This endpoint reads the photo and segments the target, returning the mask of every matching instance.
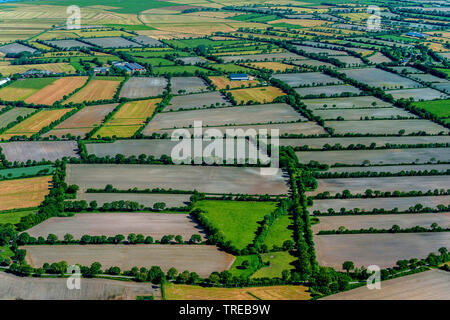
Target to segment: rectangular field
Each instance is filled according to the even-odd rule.
[[[30,70],[44,70],[49,71],[55,73],[75,73],[75,68],[71,64],[63,62],[58,63],[53,63],[35,64],[13,65],[0,65],[0,73],[6,76],[10,76],[19,73],[23,73]]]
[[[362,165],[369,164],[373,165],[380,164],[400,164],[423,163],[431,162],[433,160],[446,162],[450,157],[450,148],[412,148],[410,149],[393,149],[371,150],[366,150],[362,151],[358,150],[328,151],[302,151],[296,153],[300,162],[304,163],[308,163],[313,160],[332,165],[338,164],[357,165]]]
[[[172,93],[177,94],[183,94],[196,93],[200,92],[207,91],[207,87],[203,79],[202,79],[198,77],[172,77],[171,79],[171,83]]]
[[[51,176],[42,176],[44,177],[27,178],[23,179],[0,181],[0,210],[7,210],[11,209],[35,207],[39,205],[44,199],[45,195],[48,194],[50,186]]]
[[[406,172],[411,171],[430,171],[435,170],[438,172],[447,172],[447,170],[450,170],[450,164],[435,164],[433,165],[401,165],[373,166],[349,167],[334,167],[329,169],[328,172],[383,172],[398,173],[402,171]]]
[[[396,99],[409,99],[411,98],[416,101],[429,100],[444,99],[448,99],[449,97],[448,95],[436,90],[429,88],[418,88],[416,89],[407,89],[389,90],[385,91],[386,94],[390,94]]]
[[[148,124],[143,133],[147,135],[162,129],[186,127],[193,126],[195,121],[199,120],[203,120],[203,126],[218,126],[230,124],[237,125],[244,124],[274,122],[292,122],[306,119],[291,107],[283,102],[277,104],[257,105],[210,109],[185,111],[161,113],[156,114],[152,121]]]
[[[75,239],[79,239],[85,234],[93,236],[98,235],[114,236],[118,234],[127,235],[131,233],[147,235],[152,236],[155,240],[159,240],[162,236],[171,234],[176,235],[181,235],[185,241],[188,241],[193,234],[200,234],[204,240],[204,234],[203,230],[189,215],[185,214],[155,213],[84,213],[69,217],[53,217],[26,231],[32,236],[37,238],[42,235],[45,239],[49,234],[53,234],[57,235],[59,239],[63,239],[65,234],[70,233]]]
[[[410,233],[388,234],[366,234],[332,235],[323,235],[315,236],[314,240],[317,255],[317,259],[320,265],[333,267],[338,270],[342,270],[342,264],[346,261],[353,261],[355,266],[359,268],[363,266],[376,265],[381,268],[385,268],[394,266],[398,260],[408,260],[412,258],[422,259],[427,257],[430,252],[437,252],[440,247],[447,247],[450,242],[450,232],[438,232],[436,233]]]
[[[349,190],[352,194],[359,193],[364,193],[367,189],[383,191],[383,192],[406,191],[418,191],[427,192],[428,190],[441,189],[446,189],[450,188],[450,182],[447,176],[429,176],[425,177],[415,176],[409,176],[407,177],[388,177],[366,178],[353,178],[331,179],[318,179],[318,188],[314,191],[309,193],[309,195],[315,195],[327,191],[333,195],[344,190]]]
[[[327,109],[325,110],[334,109],[339,109],[368,108],[372,108],[391,107],[392,105],[384,101],[379,99],[372,96],[361,96],[357,97],[335,98],[306,99],[301,101],[306,104],[308,108],[313,110],[318,109]]]
[[[84,39],[84,41],[103,48],[120,48],[137,47],[141,47],[141,45],[137,43],[133,42],[121,37],[104,37],[100,38],[90,38]]]
[[[313,96],[317,96],[319,95],[324,97],[328,97],[339,96],[345,93],[356,94],[360,94],[361,90],[353,86],[349,85],[332,85],[330,86],[309,87],[301,88],[296,88],[295,90],[299,95],[304,97]]]
[[[281,53],[259,54],[241,55],[221,56],[225,63],[241,61],[241,62],[246,61],[278,61],[293,60],[297,60],[306,59],[305,57],[289,52],[285,52]]]
[[[27,246],[21,247],[27,250],[27,260],[31,265],[36,267],[41,266],[46,262],[52,263],[64,260],[70,265],[74,264],[78,264],[90,266],[94,262],[100,262],[103,268],[108,268],[112,266],[117,266],[123,270],[129,270],[136,266],[149,268],[152,266],[160,266],[163,271],[167,272],[172,266],[178,270],[188,270],[191,272],[195,272],[202,277],[208,277],[212,272],[216,271],[220,272],[228,269],[234,261],[234,256],[219,250],[216,246],[198,245],[86,245],[68,245],[48,246],[45,245],[41,246]]]
[[[123,86],[119,97],[124,97],[133,99],[138,98],[157,96],[161,95],[166,90],[167,86],[167,79],[160,77],[131,77]]]
[[[67,100],[64,102],[67,104],[71,102],[74,103],[80,103],[93,101],[104,100],[108,100],[113,98],[120,83],[120,80],[101,80],[98,78],[94,78],[84,87],[73,95]]]
[[[51,84],[40,90],[25,100],[26,103],[42,104],[47,105],[51,105],[55,102],[61,100],[76,89],[80,87],[87,81],[88,77],[84,76],[78,77],[67,77],[61,78],[55,81]]]
[[[227,127],[225,129],[230,129],[235,130],[240,129],[244,130],[253,129],[258,130],[263,129],[267,129],[269,134],[271,129],[278,129],[281,136],[286,135],[299,135],[301,134],[305,136],[318,135],[327,135],[327,133],[322,127],[311,121],[306,122],[284,123],[273,124],[251,125],[225,126]],[[161,130],[158,130],[157,133],[162,134],[167,134],[169,138],[174,130],[175,129],[165,129]],[[151,135],[152,131],[151,132],[147,126],[147,130],[148,131],[144,130],[144,134]],[[209,127],[207,128],[223,130],[224,131],[224,127]],[[194,128],[189,128],[188,130],[192,136]]]
[[[348,77],[371,86],[380,88],[385,89],[395,89],[418,88],[423,86],[420,83],[399,75],[376,68],[363,68],[359,69],[354,69],[342,70]]]
[[[446,136],[391,136],[387,137],[355,137],[319,138],[297,139],[280,139],[280,146],[307,146],[311,149],[323,149],[325,145],[333,146],[340,145],[343,147],[347,147],[351,145],[359,145],[370,146],[373,142],[377,147],[389,145],[403,145],[401,144],[410,145],[423,144],[446,143],[450,143],[450,137]]]
[[[8,139],[13,136],[25,136],[29,137],[39,132],[42,128],[46,127],[66,114],[72,110],[72,108],[66,108],[64,109],[42,110],[7,130],[0,137],[1,138]]]
[[[104,188],[108,183],[119,189],[136,188],[140,189],[151,188],[159,188],[179,190],[198,190],[199,192],[218,193],[267,194],[286,194],[288,190],[284,174],[280,169],[276,175],[270,176],[264,176],[260,174],[259,168],[217,167],[211,166],[205,167],[181,165],[111,165],[68,165],[66,183],[79,185],[81,191],[90,188]]]
[[[64,157],[72,157],[79,158],[78,151],[78,147],[76,141],[32,141],[28,142],[24,141],[15,141],[17,142],[0,143],[0,147],[3,149],[3,153],[8,161],[13,162],[18,161],[19,163],[29,161],[40,161],[44,159],[50,161],[55,161]]]
[[[264,104],[273,102],[275,98],[286,95],[281,89],[271,86],[266,87],[250,88],[242,89],[238,89],[229,91],[232,95],[238,104],[257,103],[264,103]]]
[[[428,228],[434,223],[435,223],[444,228],[448,226],[450,222],[450,213],[436,213],[414,214],[389,214],[383,215],[379,214],[375,215],[345,216],[320,216],[320,223],[312,226],[313,233],[323,230],[338,230],[342,225],[348,230],[358,230],[362,228],[367,229],[372,227],[375,229],[390,229],[393,225],[397,225],[401,228],[411,228],[416,226],[420,226]],[[413,198],[406,199],[402,198],[404,204],[405,202]],[[445,200],[449,204],[450,197]],[[351,207],[344,203],[343,207]],[[411,202],[411,206],[415,205],[415,203]],[[358,199],[353,201],[363,201]],[[422,197],[418,197],[414,199],[419,199]],[[383,199],[387,201],[391,199]],[[320,200],[324,202],[328,200]],[[438,201],[431,201],[436,203]]]
[[[46,43],[48,43],[61,49],[83,48],[93,47],[90,45],[74,39],[69,39],[71,40],[60,40],[46,41]]]
[[[409,118],[418,118],[417,116],[400,108],[393,107],[391,108],[382,108],[348,109],[328,109],[314,110],[313,114],[320,117],[325,120],[357,120],[380,119],[386,119]]]
[[[325,85],[342,84],[343,82],[336,78],[332,77],[320,72],[306,72],[304,73],[298,73],[278,74],[274,74],[273,78],[280,80],[292,87],[301,87],[310,86]]]
[[[353,121],[352,120],[346,121],[325,121],[325,126],[333,128],[336,134],[354,133],[363,134],[397,134],[403,129],[405,134],[416,133],[420,131],[424,131],[428,134],[437,134],[441,132],[448,133],[448,129],[431,121],[423,119],[406,119],[404,120],[375,120]]]
[[[80,290],[69,290],[67,287],[67,279],[63,278],[27,278],[1,272],[0,275],[0,286],[2,289],[0,296],[0,300],[136,300],[137,296],[153,296],[156,298],[160,298],[160,291],[159,287],[150,285],[147,283],[141,283],[102,279],[94,279],[84,278]]]
[[[194,94],[179,96],[175,96],[170,100],[170,105],[165,108],[164,111],[179,110],[185,109],[184,110],[200,108],[207,108],[212,106],[217,107],[229,106],[232,104],[225,99],[221,93],[213,90],[213,92]]]
[[[167,286],[166,292],[167,290],[166,296],[168,300],[193,300],[197,301],[208,300],[286,300],[308,300],[311,294],[307,292],[307,287],[301,286],[293,286],[289,285],[277,286],[252,287],[246,288],[229,288],[207,287],[188,285],[174,284],[172,283]]]
[[[95,127],[101,124],[103,120],[118,104],[105,104],[107,105],[89,106],[85,107],[79,111],[69,118],[58,125],[52,130],[43,135],[44,137],[51,136],[56,136],[60,138],[64,135],[70,134],[73,136],[79,136],[83,137]]]
[[[429,270],[429,271],[413,274],[381,282],[382,290],[370,290],[365,286],[326,297],[322,300],[450,300],[450,273],[442,270]]]
[[[239,80],[235,81],[235,80],[232,81],[227,78],[229,77],[221,76],[210,76],[209,78],[215,86],[216,86],[217,90],[226,89],[231,89],[235,88],[248,87],[255,86],[259,84],[259,81],[255,80]]]

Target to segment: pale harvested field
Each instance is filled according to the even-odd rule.
[[[210,76],[209,78],[214,85],[216,86],[217,90],[235,88],[248,87],[255,86],[259,84],[259,81],[255,80],[241,80],[243,81],[238,80],[238,81],[234,80],[232,81],[227,78],[229,77],[223,76]]]
[[[307,53],[312,53],[326,55],[349,55],[344,51],[334,50],[330,49],[314,47],[302,45],[294,45],[295,48],[299,50],[301,50]]]
[[[176,235],[181,235],[186,242],[194,234],[200,234],[204,239],[204,230],[187,214],[153,213],[84,213],[69,217],[53,217],[34,227],[26,231],[35,238],[42,236],[46,239],[49,234],[56,234],[61,240],[68,233],[74,236],[75,239],[79,239],[84,235],[99,235],[114,236],[118,234],[127,235],[133,233],[138,234],[149,235],[158,240],[163,236],[171,234]]]
[[[347,93],[360,94],[361,90],[353,86],[349,85],[333,85],[331,86],[308,87],[302,88],[296,88],[295,90],[300,96],[317,95],[325,95],[326,97],[337,96],[338,96],[343,93]]]
[[[82,278],[81,290],[71,290],[67,289],[67,279],[63,278],[24,278],[1,272],[0,275],[0,299],[3,300],[136,300],[136,296],[148,296],[152,295],[156,298],[160,298],[160,290],[158,286],[141,283],[102,279],[96,279]]]
[[[442,270],[431,270],[427,271],[381,282],[381,290],[370,290],[365,286],[323,298],[322,300],[450,300],[450,273]]]
[[[329,56],[329,58],[332,58],[337,60],[343,63],[345,63],[346,67],[355,66],[360,66],[365,65],[363,61],[359,58],[352,56]]]
[[[429,190],[440,189],[450,189],[450,182],[447,176],[428,176],[424,177],[416,176],[409,176],[407,177],[388,177],[366,178],[353,178],[331,179],[317,179],[319,186],[315,191],[309,193],[309,195],[313,195],[327,191],[328,191],[333,195],[347,189],[353,194],[358,193],[363,193],[368,189],[377,190],[386,192],[388,191],[392,192],[397,190],[400,191],[420,191],[425,192]]]
[[[220,57],[224,60],[225,63],[231,62],[242,61],[278,61],[291,60],[295,60],[308,59],[304,57],[290,52],[284,52],[282,53],[260,54],[244,55],[240,55],[224,56]]]
[[[304,73],[298,73],[278,74],[274,74],[273,78],[280,80],[292,87],[297,87],[319,85],[325,85],[342,84],[343,82],[339,79],[330,76],[320,72],[306,72]]]
[[[27,52],[34,53],[36,50],[30,47],[23,45],[19,43],[13,43],[0,47],[0,52],[5,53],[3,54],[14,53]]]
[[[44,159],[51,161],[55,161],[64,157],[74,157],[79,158],[78,151],[78,147],[76,141],[34,141],[30,142],[22,141],[18,142],[1,143],[0,146],[3,150],[3,153],[8,161],[15,162],[15,161],[22,162],[26,162],[27,160],[36,161],[40,161]]]
[[[103,120],[118,104],[105,104],[107,105],[89,106],[85,107],[79,111],[69,118],[58,125],[52,130],[43,135],[45,137],[53,135],[59,137],[61,137],[70,133],[71,135],[84,137],[85,134],[89,132],[95,127],[101,124]]]
[[[449,96],[439,91],[429,88],[419,88],[417,89],[409,89],[391,90],[385,91],[386,94],[390,94],[396,99],[408,99],[412,98],[416,101],[426,100],[447,99]]]
[[[337,67],[329,63],[324,62],[317,60],[308,59],[304,59],[304,60],[291,61],[290,63],[291,63],[298,66],[313,67],[317,66],[316,67],[324,66],[334,69],[332,68],[336,68]]]
[[[423,163],[430,162],[433,158],[437,161],[447,162],[450,158],[450,148],[413,148],[409,149],[393,149],[371,150],[364,150],[322,151],[301,151],[296,153],[301,163],[308,163],[313,160],[332,165],[336,164],[363,165],[368,160],[372,165],[379,164],[400,164]]]
[[[125,193],[81,193],[77,196],[77,200],[85,200],[89,204],[90,202],[95,200],[100,207],[105,203],[109,203],[120,200],[137,202],[142,205],[146,207],[152,207],[157,202],[163,202],[166,204],[166,208],[177,207],[183,207],[189,204],[190,200],[190,194],[147,194]]]
[[[29,178],[12,180],[0,181],[0,210],[6,210],[20,208],[36,207],[44,200],[44,196],[48,194],[50,186],[51,176],[44,176],[42,177]]]
[[[203,287],[190,285],[170,284],[166,287],[166,294],[167,300],[248,300],[257,300],[255,296],[262,300],[308,300],[311,296],[307,291],[307,287],[301,286],[270,286],[260,287],[238,288],[229,288]]]
[[[196,77],[172,77],[171,80],[171,85],[172,93],[175,94],[183,94],[196,93],[200,92],[207,91],[207,87],[205,83],[202,78]]]
[[[274,124],[251,125],[241,126],[227,126],[225,129],[233,129],[231,130],[243,129],[244,131],[252,128],[256,130],[267,129],[270,135],[270,130],[278,129],[280,135],[289,134],[295,134],[299,135],[302,134],[306,136],[320,134],[327,134],[325,130],[314,122],[310,121],[305,122],[288,123]],[[174,130],[172,129],[158,130],[157,132],[161,134],[166,134],[170,137]],[[208,127],[208,129],[215,129],[224,130],[225,127]],[[190,132],[192,136],[194,128],[185,129]],[[147,132],[148,135],[151,135],[151,132]]]
[[[135,266],[149,268],[152,266],[160,266],[165,273],[172,267],[176,268],[180,272],[187,270],[191,272],[195,272],[202,277],[208,277],[212,272],[216,271],[220,272],[226,270],[231,266],[235,259],[232,255],[225,253],[214,246],[200,245],[69,245],[71,246],[63,245],[54,246],[40,245],[38,246],[24,246],[22,248],[27,250],[27,260],[33,267],[41,266],[46,262],[52,263],[64,260],[70,265],[77,263],[90,266],[94,262],[100,262],[103,268],[108,268],[112,266],[117,266],[123,270],[129,270]]]
[[[376,87],[388,89],[391,88],[418,88],[423,86],[420,83],[399,75],[376,68],[362,68],[360,69],[354,69],[342,70],[348,77],[371,86]]]
[[[16,107],[0,115],[0,128],[6,127],[8,124],[14,121],[20,116],[24,117],[36,111],[32,108],[28,108]]]
[[[362,211],[370,212],[374,209],[382,209],[391,210],[397,207],[399,211],[405,211],[417,204],[421,204],[425,207],[436,208],[438,204],[450,205],[450,196],[423,196],[421,197],[411,197],[389,198],[363,199],[334,199],[314,200],[314,205],[308,209],[310,213],[314,213],[315,210],[325,213],[330,208],[337,212],[342,208],[344,208],[348,210],[358,208]],[[413,219],[409,219],[407,214],[405,218],[401,215],[396,215],[400,221],[405,220],[405,223],[409,223]],[[441,216],[441,214],[414,214],[411,216]],[[450,226],[450,216],[447,215],[444,225],[441,226],[445,227]],[[355,223],[361,220],[360,217],[367,217],[365,216],[351,216]],[[363,228],[354,226],[352,229],[358,229]],[[391,215],[385,215],[387,221]],[[393,224],[388,224],[386,228],[390,228]],[[425,226],[430,227],[431,223]],[[407,226],[415,226],[414,224]],[[338,225],[335,229],[338,229]]]
[[[384,166],[350,167],[340,167],[330,168],[327,172],[388,172],[395,173],[403,171],[407,172],[410,171],[428,171],[435,170],[439,172],[445,172],[450,169],[450,164],[437,164],[433,165],[394,165]]]
[[[167,87],[167,79],[160,77],[131,77],[124,85],[121,90],[120,97],[133,98],[131,99],[139,98],[157,96],[163,94]]]
[[[126,189],[135,187],[139,189],[150,188],[159,188],[179,190],[198,190],[199,192],[218,193],[267,194],[286,194],[288,190],[285,177],[280,169],[276,175],[270,176],[262,176],[258,168],[218,167],[209,166],[205,167],[180,165],[68,165],[66,180],[68,184],[78,184],[82,192],[85,188],[103,188],[108,184],[112,184],[119,189]]]
[[[141,47],[141,45],[121,37],[104,37],[100,38],[95,38],[83,39],[87,42],[103,48],[116,48],[137,47]]]
[[[104,100],[112,99],[120,83],[119,81],[101,80],[92,80],[82,89],[70,97],[65,103],[69,103],[71,102],[76,103],[80,103],[92,101]]]
[[[172,151],[179,142],[178,140],[171,141],[171,139],[151,139],[147,140],[139,139],[133,140],[118,140],[112,143],[100,143],[86,144],[86,147],[89,154],[94,154],[98,157],[104,157],[108,156],[113,157],[119,154],[121,154],[127,157],[133,156],[137,157],[142,154],[148,155],[152,155],[157,159],[164,155],[171,156]],[[245,155],[249,155],[249,141],[243,138],[240,142],[244,143],[245,147]],[[201,141],[203,151],[210,143],[210,141]],[[227,147],[225,143],[224,143],[222,156],[219,157],[224,159],[224,154],[226,157]],[[236,155],[238,151],[238,143],[235,143],[233,148]],[[195,150],[194,143],[191,144],[191,154],[194,155]]]
[[[40,90],[25,100],[26,103],[42,104],[47,105],[51,105],[55,102],[60,100],[64,97],[83,85],[87,81],[88,77],[83,76],[81,77],[69,77],[61,78],[57,80],[51,84]]]
[[[232,104],[224,98],[221,93],[217,91],[212,92],[195,94],[180,96],[175,96],[170,100],[170,105],[163,110],[166,111],[185,109],[206,108],[212,105],[217,106],[215,107],[229,106]]]
[[[345,120],[363,120],[367,117],[370,119],[384,119],[388,118],[395,119],[398,117],[405,118],[418,118],[417,116],[409,112],[399,108],[394,107],[390,108],[376,108],[354,109],[329,109],[315,110],[313,111],[314,115],[319,116],[325,120],[336,120],[339,116]]]
[[[257,105],[210,109],[160,113],[156,114],[152,120],[142,132],[147,135],[162,129],[188,127],[194,125],[194,121],[203,120],[203,126],[218,126],[230,124],[236,125],[245,124],[275,122],[290,122],[302,120],[307,120],[302,116],[289,105],[282,103],[277,104]]]
[[[323,109],[348,108],[370,108],[391,107],[391,104],[379,99],[372,96],[360,96],[356,97],[336,98],[305,99],[301,101],[306,104],[308,108],[313,110],[318,109]],[[372,104],[375,103],[375,106]]]
[[[409,145],[420,144],[446,143],[450,143],[450,137],[446,136],[393,136],[389,137],[365,137],[321,138],[295,139],[280,139],[280,146],[303,146],[307,145],[313,149],[322,149],[324,145],[329,144],[330,146],[339,145],[346,147],[352,144],[355,145],[362,144],[360,145],[370,146],[373,142],[377,147],[389,144],[405,144]]]
[[[92,47],[92,46],[85,43],[81,42],[77,40],[72,39],[70,40],[61,40],[45,41],[48,43],[52,45],[62,49],[66,49],[77,48],[77,47],[81,48],[85,48]]]
[[[71,108],[66,108],[63,109],[42,110],[7,130],[0,137],[7,139],[12,136],[19,135],[24,135],[28,137],[39,132],[43,128],[49,125],[53,122],[59,119],[67,113],[73,109]]]
[[[401,129],[405,130],[405,134],[415,133],[420,131],[424,131],[428,134],[437,134],[441,132],[449,133],[448,129],[431,121],[423,119],[407,119],[405,120],[373,120],[355,121],[325,121],[325,126],[333,128],[336,134],[354,133],[365,134],[398,134]]]
[[[376,265],[381,268],[385,268],[394,266],[398,260],[417,258],[419,259],[426,258],[430,252],[437,252],[440,247],[449,247],[450,243],[450,232],[440,232],[438,233],[410,233],[388,234],[364,234],[342,235],[323,235],[315,236],[314,240],[318,261],[321,266],[331,266],[338,270],[342,270],[342,264],[346,261],[353,261],[355,266],[359,268],[363,266]]]
[[[271,70],[277,72],[284,72],[284,71],[293,69],[296,67],[293,65],[287,64],[279,62],[253,62],[251,63],[246,63],[245,65],[262,70],[267,69],[267,70]]]
[[[376,53],[369,57],[366,58],[371,62],[375,64],[388,63],[392,62],[392,60],[381,53],[380,52],[376,52]]]
[[[313,233],[316,233],[322,230],[338,230],[342,225],[348,230],[358,230],[362,228],[368,229],[372,227],[375,229],[390,229],[393,225],[397,225],[401,228],[409,228],[419,226],[430,228],[431,224],[436,223],[440,226],[445,228],[450,226],[450,213],[445,213],[408,214],[363,215],[355,216],[320,216],[320,223],[312,226]]]

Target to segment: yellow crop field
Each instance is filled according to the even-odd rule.
[[[12,65],[0,66],[0,73],[4,75],[13,75],[13,74],[26,72],[26,71],[35,69],[38,70],[45,70],[56,73],[75,73],[75,70],[73,66],[67,63],[49,63],[47,64],[43,64],[21,65]]]
[[[303,286],[271,286],[261,287],[239,288],[223,288],[205,287],[190,285],[168,284],[166,288],[166,296],[167,300],[258,300],[306,300],[310,299],[310,294],[307,292],[308,288]]]
[[[51,84],[45,87],[28,98],[24,102],[28,103],[51,105],[55,102],[60,100],[64,97],[83,85],[87,81],[88,77],[84,76],[78,77],[67,77],[61,78],[55,81]]]
[[[259,84],[259,81],[255,80],[232,81],[227,78],[228,77],[222,76],[211,76],[209,77],[212,82],[217,88],[218,90],[225,89],[241,88],[242,86],[247,87],[255,86]]]
[[[84,88],[77,92],[67,100],[66,99],[65,103],[71,103],[69,102],[77,103],[81,103],[90,101],[107,100],[112,99],[117,89],[121,82],[117,80],[100,80],[94,79],[87,84]]]
[[[6,131],[0,138],[8,139],[11,137],[16,135],[21,136],[25,136],[29,137],[39,132],[43,128],[49,125],[63,116],[63,115],[72,110],[72,108],[63,108],[65,109],[42,110],[21,122]]]
[[[7,210],[11,209],[35,207],[39,205],[44,199],[46,194],[48,194],[52,177],[50,176],[45,176],[41,177],[37,177],[31,178],[0,181],[0,210]]]
[[[274,71],[278,71],[282,72],[296,68],[296,66],[291,65],[279,62],[253,62],[249,63],[244,63],[244,65],[259,69],[265,69]]]
[[[141,126],[142,125],[128,125],[122,126],[119,125],[115,126],[105,126],[99,129],[94,135],[96,138],[97,136],[104,137],[112,137],[114,136],[122,138],[128,138],[132,136]]]
[[[285,95],[285,93],[278,88],[270,86],[266,87],[262,87],[243,89],[239,89],[230,91],[238,104],[245,104],[251,101],[258,103],[269,103],[273,101],[277,97]]]

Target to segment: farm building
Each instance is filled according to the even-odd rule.
[[[139,72],[145,72],[146,70],[146,68],[136,63],[124,62],[113,62],[113,66],[130,73]]]
[[[240,81],[249,80],[248,76],[246,75],[248,74],[243,74],[239,73],[241,74],[229,74],[229,79],[232,81]]]
[[[404,35],[417,38],[426,38],[427,36],[428,35],[416,32],[408,32]]]

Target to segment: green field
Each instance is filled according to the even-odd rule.
[[[255,272],[251,277],[254,278],[262,278],[266,277],[270,278],[277,277],[281,277],[283,270],[290,270],[295,268],[291,263],[297,259],[287,252],[272,252],[271,253],[267,253],[261,255],[263,262],[270,262],[270,265],[262,268]]]
[[[57,80],[59,78],[34,78],[32,79],[18,80],[7,86],[0,89],[0,99],[9,101],[16,100],[24,100],[26,99],[41,89]]]
[[[26,210],[12,210],[0,212],[0,225],[3,224],[12,223],[10,224],[15,224],[19,223],[21,218],[28,215],[32,214],[36,212],[36,210],[30,209]]]
[[[265,22],[274,20],[278,19],[278,17],[274,15],[269,15],[254,13],[250,14],[244,14],[228,18],[228,19],[233,20],[239,21],[258,22]]]
[[[264,202],[242,201],[200,201],[196,206],[206,212],[205,216],[223,235],[226,241],[230,241],[232,245],[239,249],[243,249],[248,245],[252,243],[255,237],[258,226],[258,222],[262,221],[265,215],[275,210],[277,206],[277,202]]]
[[[293,233],[292,229],[293,223],[292,217],[284,215],[286,216],[280,216],[272,225],[269,230],[266,238],[264,242],[271,251],[274,245],[280,247],[282,246],[284,241],[289,240],[293,240]]]
[[[26,167],[20,168],[16,168],[6,169],[0,170],[0,180],[10,179],[24,177],[37,175],[37,174],[41,173],[44,175],[48,175],[53,173],[54,169],[52,165],[42,165],[40,166]]]
[[[437,68],[436,70],[440,71],[446,74],[448,79],[449,76],[450,78],[450,69],[446,68]]]
[[[228,64],[214,64],[210,66],[212,68],[219,71],[226,73],[252,73],[253,71],[254,70],[247,68],[230,63]]]
[[[209,74],[209,73],[213,73],[210,70],[196,66],[192,66],[191,65],[187,66],[175,66],[157,67],[153,68],[153,70],[156,75],[169,74],[184,74],[182,73],[190,74],[194,74],[196,71]]]
[[[295,25],[283,22],[284,23],[275,23],[270,25],[274,27],[275,27],[291,29],[300,29],[305,27],[299,25]]]
[[[435,115],[439,118],[446,118],[450,117],[450,99],[446,99],[448,100],[437,100],[421,102],[417,102],[413,104],[416,107],[427,111]]]
[[[155,58],[136,58],[137,62],[140,63],[147,63],[153,66],[173,66],[175,63],[172,61],[163,58],[159,58],[157,57]]]
[[[104,26],[115,28],[123,28],[127,30],[135,31],[146,30],[156,30],[156,29],[150,26],[144,25],[134,25],[116,24],[104,24]]]
[[[244,278],[251,276],[257,269],[259,265],[259,260],[257,255],[245,255],[243,256],[236,256],[235,262],[234,262],[229,271],[234,275],[232,276],[242,277],[246,277]],[[241,266],[244,260],[249,262],[249,267],[245,268]]]

